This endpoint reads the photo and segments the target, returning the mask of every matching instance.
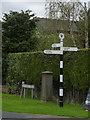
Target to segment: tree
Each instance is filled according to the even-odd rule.
[[[85,16],[84,17],[85,30],[85,48],[88,49],[89,47],[88,34],[88,10],[86,4],[86,2],[84,2],[84,6],[80,1],[79,4],[83,7]]]
[[[48,16],[50,17],[48,18],[60,19],[64,21],[68,21],[64,23],[67,25],[65,26],[67,26],[69,31],[70,31],[71,36],[74,46],[76,46],[76,43],[74,39],[73,32],[73,28],[72,27],[74,23],[78,18],[78,15],[81,8],[80,8],[78,3],[76,2],[62,2],[61,0],[59,1],[52,2],[54,1],[51,2],[50,0],[48,5],[49,7],[48,6],[46,10],[47,12],[45,13],[49,12]],[[66,24],[67,23],[69,24]]]
[[[2,24],[0,20],[0,78],[1,79],[2,79]],[[1,80],[0,79],[0,84],[1,85],[2,84]]]
[[[8,69],[7,58],[6,60],[8,53],[26,52],[30,51],[34,51],[36,47],[37,39],[35,32],[37,20],[35,18],[34,20],[34,15],[33,13],[32,15],[30,10],[26,10],[24,13],[23,9],[20,13],[15,11],[16,12],[10,11],[10,13],[9,14],[5,13],[3,18],[2,29],[3,33],[2,34],[2,71],[3,83],[4,85],[6,81],[7,67]]]
[[[82,31],[83,32],[79,35],[83,36],[81,34],[85,35],[84,36],[84,40],[81,40],[81,42],[84,41],[84,44],[86,45],[84,45],[87,50],[88,46],[88,16],[87,12],[88,13],[86,4],[84,1],[84,5],[80,2],[78,1],[80,0],[76,0],[76,2],[72,0],[70,0],[67,2],[63,2],[60,0],[59,1],[57,0],[55,2],[52,0],[47,2],[46,0],[46,14],[49,13],[48,15],[50,19],[51,18],[65,20],[67,20],[69,23],[69,29],[71,34],[72,40],[74,44],[75,47],[76,45],[76,40],[75,42],[74,37],[72,33],[73,32],[72,28],[73,29],[72,27],[73,23],[77,22],[77,20],[79,24],[78,25],[82,24],[83,22],[84,26],[84,28],[82,25],[82,30],[84,30],[84,32]]]
[[[2,43],[3,47],[2,45],[3,51],[5,53],[10,53],[21,52],[25,52],[30,51],[35,49],[35,44],[37,43],[37,39],[35,35],[36,21],[34,18],[34,14],[33,13],[32,15],[30,10],[25,11],[24,13],[23,9],[20,13],[15,11],[16,12],[10,11],[10,13],[9,14],[5,13],[3,18],[3,22],[2,26],[3,32],[2,41],[3,39]]]
[[[89,45],[89,49],[90,47],[90,9],[89,7],[88,14],[88,32],[89,34],[88,33]]]

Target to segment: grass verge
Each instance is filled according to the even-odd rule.
[[[59,108],[59,106],[57,102],[45,102],[47,103],[40,101],[42,100],[32,99],[34,100],[27,98],[21,98],[18,96],[6,94],[2,94],[2,110],[5,111],[11,112],[22,113],[40,114],[53,115],[61,116],[65,116],[77,118],[88,118],[88,113],[86,110],[85,112],[82,105],[74,104],[72,104],[64,103],[64,107],[63,108]]]

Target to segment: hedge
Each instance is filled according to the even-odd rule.
[[[54,78],[58,79],[59,69],[57,61],[58,57],[57,55],[55,59],[55,56],[44,55],[43,52],[26,52],[24,53],[12,53],[8,55],[8,59],[7,59],[9,67],[8,68],[7,83],[8,83],[12,93],[17,91],[18,94],[17,87],[17,85],[21,84],[22,81],[25,81],[25,83],[30,84],[34,84],[36,89],[40,89],[41,80],[42,78],[41,79],[42,75],[42,72],[47,70],[49,71],[53,71],[54,73]],[[55,68],[53,67],[58,68],[57,70],[53,69]],[[15,88],[13,92],[13,90],[14,86]],[[55,72],[56,71],[58,72]]]
[[[37,51],[39,52],[34,52],[10,53],[8,56],[7,60],[8,64],[7,79],[7,83],[9,90],[10,93],[20,93],[21,83],[23,81],[28,84],[34,84],[36,89],[36,91],[40,90],[41,88],[42,72],[45,71],[52,71],[53,73],[54,88],[57,92],[58,90],[58,86],[60,71],[59,65],[60,57],[59,55],[46,55],[41,51]],[[76,52],[64,52],[64,58],[63,56],[64,63],[64,67],[63,71],[64,77],[64,87],[65,91],[71,91],[73,90],[72,87],[75,90],[85,92],[83,93],[87,93],[88,87],[89,89],[90,82],[88,78],[89,68],[88,69],[89,65],[88,59],[89,59],[90,50],[89,49],[87,50],[80,50]]]

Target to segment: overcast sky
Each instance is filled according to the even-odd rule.
[[[45,1],[47,0],[0,0],[0,20],[2,17],[3,13],[9,13],[10,10],[15,11],[19,11],[20,12],[21,10],[25,10],[24,11],[28,9],[32,10],[33,14],[34,12],[36,16],[39,17],[45,17]],[[90,0],[81,0],[81,2],[85,2],[83,1],[87,2],[90,1]]]

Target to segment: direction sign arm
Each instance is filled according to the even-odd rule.
[[[56,44],[52,44],[52,48],[57,47],[61,47],[61,44],[59,43],[54,43]]]

